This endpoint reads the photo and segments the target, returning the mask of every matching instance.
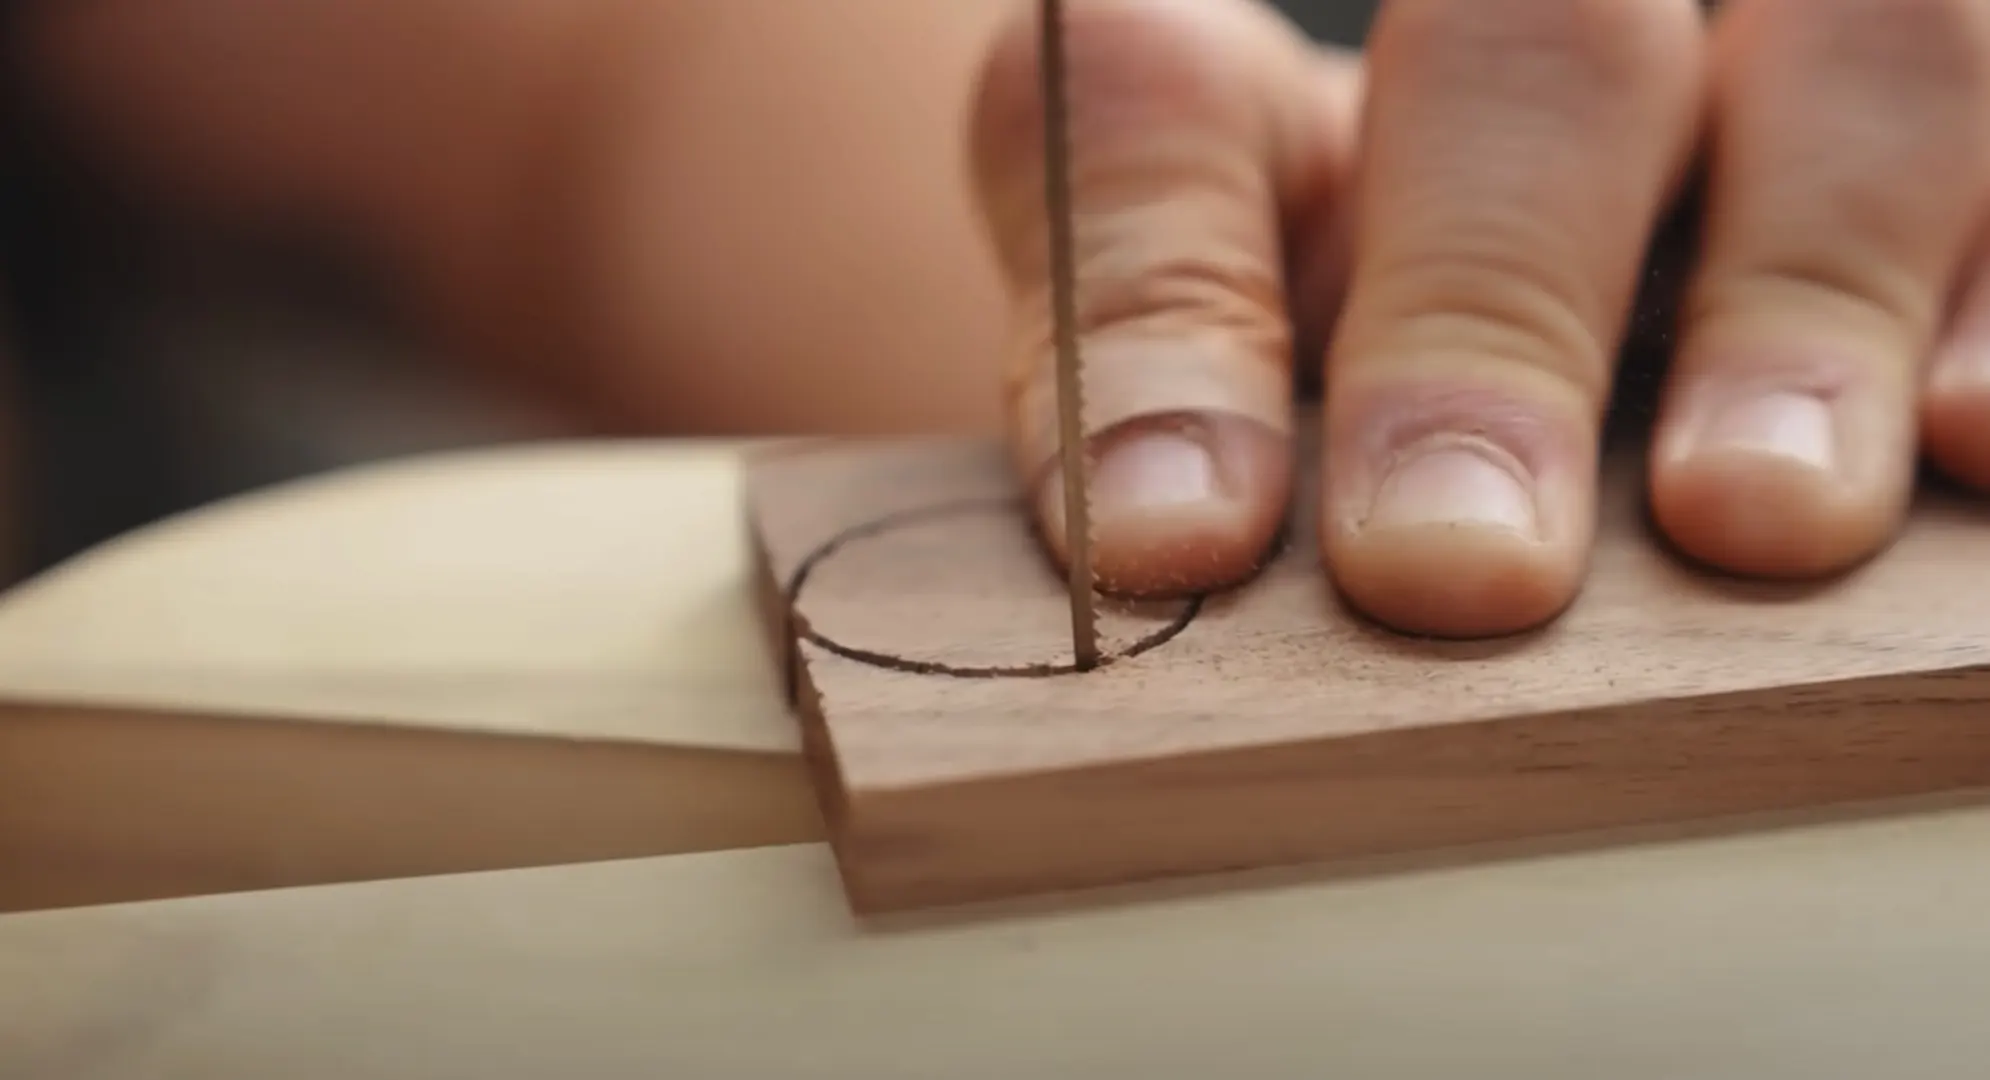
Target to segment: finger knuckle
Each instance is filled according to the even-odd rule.
[[[1681,314],[1685,326],[1706,326],[1744,323],[1768,313],[1799,312],[1814,325],[1838,327],[1865,339],[1892,342],[1905,350],[1922,339],[1939,319],[1939,298],[1922,284],[1917,275],[1903,271],[1885,258],[1846,257],[1846,252],[1793,249],[1738,262],[1709,277],[1690,292]]]
[[[1400,0],[1384,7],[1374,35],[1378,63],[1427,72],[1434,78],[1462,72],[1490,81],[1536,90],[1561,102],[1571,91],[1641,93],[1655,81],[1674,81],[1683,69],[1681,46],[1698,36],[1698,17],[1691,0],[1478,0],[1470,4],[1446,0]]]
[[[1343,339],[1350,356],[1371,357],[1442,353],[1471,354],[1491,363],[1513,363],[1544,373],[1571,387],[1586,400],[1602,401],[1610,380],[1611,345],[1598,331],[1595,303],[1584,302],[1582,285],[1555,271],[1557,260],[1545,259],[1511,243],[1453,242],[1438,251],[1368,267],[1356,302],[1366,318]]]
[[[1077,223],[1081,248],[1120,254],[1152,250],[1183,234],[1206,246],[1219,240],[1210,231],[1260,233],[1270,198],[1264,149],[1268,121],[1249,62],[1265,28],[1235,16],[1255,9],[1238,0],[1072,0],[1064,23],[1072,198],[1081,209]],[[974,106],[972,166],[983,215],[1005,257],[1018,265],[1040,265],[1045,222],[1042,181],[1044,124],[1040,23],[1020,17],[1005,30],[986,58]]]
[[[1171,0],[1072,0],[1065,21],[1066,72],[1073,141],[1093,150],[1141,139],[1161,129],[1184,126],[1245,132],[1259,119],[1249,90],[1255,85],[1237,61],[1236,33],[1218,13],[1237,5],[1182,3]],[[1033,15],[1021,14],[1002,31],[982,65],[973,108],[976,153],[1015,165],[1041,152],[1043,112],[1040,26]]]
[[[1251,338],[1267,349],[1283,348],[1289,343],[1282,279],[1274,265],[1246,251],[1225,259],[1206,253],[1181,253],[1173,257],[1145,260],[1130,272],[1087,272],[1082,298],[1081,325],[1086,332],[1113,330],[1160,334],[1184,332],[1202,334],[1216,332]]]

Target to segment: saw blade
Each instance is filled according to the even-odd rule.
[[[1075,667],[1082,672],[1096,667],[1099,661],[1093,568],[1088,466],[1083,418],[1083,388],[1077,321],[1075,249],[1070,164],[1071,147],[1063,0],[1040,0],[1040,66],[1043,83],[1045,184],[1051,307],[1059,434],[1059,462],[1063,482],[1066,553]]]

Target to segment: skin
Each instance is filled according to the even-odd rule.
[[[1295,351],[1324,378],[1323,558],[1347,598],[1383,622],[1418,633],[1474,637],[1526,630],[1554,618],[1580,590],[1592,537],[1599,428],[1647,248],[1699,150],[1706,154],[1707,206],[1697,261],[1689,267],[1648,477],[1655,520],[1681,549],[1717,569],[1763,577],[1818,577],[1844,571],[1878,551],[1898,529],[1919,449],[1965,481],[1990,481],[1990,298],[1973,253],[1990,180],[1990,5],[1978,0],[1732,0],[1710,21],[1686,0],[1394,0],[1384,6],[1362,65],[1312,50],[1255,3],[1099,1],[1081,6],[1071,27],[1077,141],[1091,160],[1077,196],[1089,314],[1097,563],[1107,584],[1135,594],[1211,588],[1248,573],[1277,528],[1292,467],[1284,394],[1295,332],[1330,322],[1324,348]],[[1011,28],[983,87],[978,135],[981,186],[1025,327],[1011,369],[1010,415],[1021,468],[1038,471],[1052,450],[1036,201],[1021,174],[1033,167],[1027,28]],[[1043,513],[1058,534],[1057,479],[1048,478]]]
[[[996,356],[1005,308],[970,196],[961,131],[978,63],[1016,1],[566,0],[95,0],[87,4],[41,4],[27,35],[40,98],[103,172],[167,205],[331,238],[397,285],[447,343],[447,355],[625,429],[660,432],[998,430]]]
[[[1698,161],[1707,185],[1698,254],[1688,267],[1647,480],[1656,523],[1687,554],[1734,574],[1811,578],[1843,572],[1882,548],[1897,528],[1922,455],[1967,483],[1990,488],[1990,280],[1980,242],[1990,179],[1990,0],[1730,0],[1711,19],[1685,0],[1389,0],[1362,58],[1318,49],[1257,0],[1070,0],[1076,183],[1098,570],[1109,589],[1154,594],[1222,588],[1250,574],[1279,526],[1295,465],[1289,418],[1297,375],[1323,382],[1322,557],[1351,603],[1413,633],[1484,637],[1551,621],[1582,587],[1592,535],[1599,428],[1651,237]],[[464,361],[642,431],[1005,429],[1056,550],[1062,501],[1054,474],[1034,27],[1026,0],[841,0],[830,6],[771,0],[301,0],[276,10],[252,0],[101,0],[46,9],[31,37],[38,87],[101,163],[162,196],[334,234],[399,281]]]

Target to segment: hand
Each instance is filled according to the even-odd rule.
[[[1980,0],[1731,0],[1710,20],[1689,0],[1390,0],[1376,22],[1365,65],[1317,49],[1252,0],[1071,0],[1069,38],[1080,283],[1098,573],[1104,588],[1139,594],[1214,590],[1248,577],[1279,528],[1293,465],[1289,434],[1294,341],[1322,340],[1325,393],[1322,552],[1333,579],[1355,606],[1405,631],[1473,637],[1521,630],[1552,619],[1579,591],[1592,539],[1599,429],[1651,236],[1702,148],[1709,168],[1700,249],[1687,278],[1651,454],[1649,489],[1657,523],[1685,552],[1730,572],[1809,577],[1843,570],[1885,546],[1913,488],[1918,445],[1960,477],[1990,487],[1990,279],[1977,274],[1979,217],[1990,207],[1990,4]],[[1038,489],[1053,549],[1062,538],[1043,250],[1035,28],[1027,18],[1013,28],[986,67],[973,133],[979,192],[1013,289],[1016,335],[1008,402],[1017,465]]]

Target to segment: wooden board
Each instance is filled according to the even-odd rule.
[[[906,442],[822,445],[763,458],[749,468],[748,491],[772,612],[851,903],[878,912],[1197,872],[1549,836],[1972,787],[1990,783],[1990,520],[1976,505],[1936,494],[1922,500],[1903,538],[1882,560],[1825,587],[1775,587],[1722,580],[1676,563],[1644,530],[1632,460],[1615,461],[1590,585],[1568,615],[1543,632],[1489,643],[1415,641],[1374,627],[1339,607],[1319,567],[1307,506],[1283,555],[1255,582],[1225,597],[1109,613],[1101,625],[1116,662],[1094,673],[1068,674],[1069,630],[1059,582],[1024,522],[1002,452],[989,444]]]

